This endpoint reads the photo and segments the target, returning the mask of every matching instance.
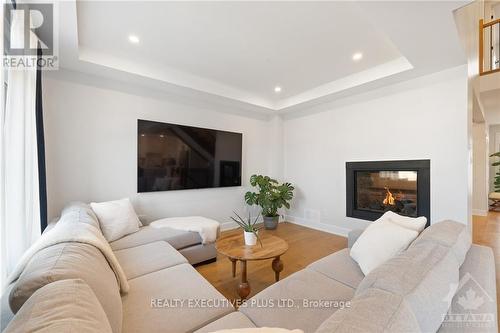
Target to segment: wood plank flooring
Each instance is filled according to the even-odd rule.
[[[347,247],[347,238],[285,222],[279,224],[277,230],[263,230],[260,232],[277,236],[286,240],[289,245],[289,249],[281,258],[285,267],[280,274],[281,279],[286,277],[293,273],[302,269],[311,263],[327,255]],[[237,289],[240,279],[240,267],[237,267],[236,277],[234,279],[231,272],[232,266],[230,261],[226,257],[219,255],[216,262],[196,267],[199,273],[203,275],[212,285],[227,298],[231,300],[238,299]],[[275,282],[274,272],[271,267],[272,260],[265,260],[261,261],[251,261],[247,263],[247,270],[248,280],[251,287],[251,294],[247,297],[249,298],[261,291]],[[223,232],[223,236],[243,233],[240,229]]]
[[[493,250],[495,260],[496,276],[497,306],[497,310],[499,323],[500,328],[500,305],[498,302],[500,299],[500,212],[489,212],[487,216],[473,216],[473,241],[474,243],[491,247]]]

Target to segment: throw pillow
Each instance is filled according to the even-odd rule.
[[[92,203],[90,204],[98,219],[104,236],[108,242],[111,242],[127,235],[138,231],[140,222],[129,199],[125,198],[120,200],[97,203]]]
[[[400,215],[391,211],[388,211],[379,219],[376,221],[383,221],[388,220],[392,222],[401,226],[402,227],[417,231],[419,233],[423,231],[427,222],[427,218],[423,216],[415,218]]]
[[[356,261],[365,275],[381,264],[407,248],[418,235],[417,231],[406,228],[387,220],[374,223],[372,223],[359,237],[352,247],[349,255]]]
[[[291,330],[280,328],[275,328],[261,327],[259,328],[245,328],[231,329],[227,329],[219,330],[211,333],[303,333],[303,331],[298,329]]]

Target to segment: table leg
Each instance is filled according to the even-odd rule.
[[[230,258],[229,260],[232,262],[232,277],[234,278],[236,275],[236,264],[237,260],[235,259]]]
[[[272,269],[274,270],[275,274],[275,278],[276,282],[279,281],[279,277],[280,273],[283,269],[283,263],[280,259],[280,256],[277,256],[272,262]]]
[[[251,288],[250,290],[250,285],[247,280],[247,263],[245,260],[241,260],[241,282],[238,287],[238,293],[241,299],[246,299],[246,297],[250,294]]]

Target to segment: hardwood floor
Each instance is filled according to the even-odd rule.
[[[491,247],[493,250],[495,260],[497,295],[497,309],[499,324],[500,326],[500,304],[498,304],[498,300],[500,300],[500,212],[489,212],[487,216],[473,216],[473,242],[477,244]]]
[[[347,247],[347,238],[285,222],[279,224],[277,230],[262,230],[261,233],[271,234],[285,239],[289,245],[289,249],[281,258],[284,265],[284,269],[280,274],[280,278],[284,278],[297,271],[301,270],[309,264],[327,255]],[[240,267],[237,267],[236,277],[232,278],[232,266],[230,261],[226,257],[219,255],[216,262],[209,264],[198,266],[196,269],[228,299],[233,300],[238,299],[237,289],[240,279]],[[251,294],[247,297],[249,298],[266,288],[275,282],[275,274],[271,266],[272,260],[264,260],[262,261],[251,261],[247,263],[247,275],[251,288]],[[240,229],[223,232],[223,236],[238,234],[242,234]]]

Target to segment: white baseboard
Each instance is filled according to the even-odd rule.
[[[238,228],[238,224],[234,222],[223,222],[225,223],[221,223],[220,230],[223,231],[232,230]]]
[[[351,230],[349,229],[330,224],[320,223],[322,222],[313,221],[288,215],[285,216],[285,221],[289,222],[306,227],[322,231],[341,236],[346,237]]]
[[[346,237],[351,230],[349,229],[333,225],[309,220],[288,215],[284,216],[284,221],[299,225],[313,229],[322,231],[341,236]],[[239,227],[237,223],[233,222],[225,222],[221,224],[221,231],[226,231],[236,229]]]
[[[476,209],[472,209],[472,215],[481,216],[487,216],[488,214],[488,210]]]
[[[236,229],[240,226],[235,222],[233,221],[227,221],[229,222],[225,222],[221,223],[220,228],[221,231],[224,231]],[[250,217],[252,221],[256,218],[256,216],[252,216]],[[259,223],[262,223],[262,219],[263,218],[259,217]],[[246,217],[245,218],[246,220]]]

